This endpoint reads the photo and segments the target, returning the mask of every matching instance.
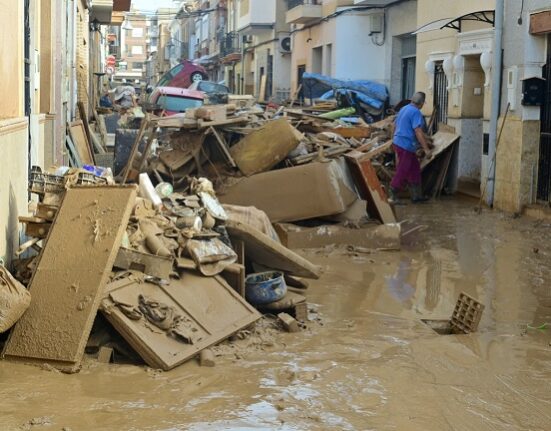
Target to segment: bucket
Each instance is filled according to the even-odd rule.
[[[272,303],[281,299],[286,295],[287,287],[282,272],[272,271],[267,272],[251,274],[247,276],[245,281],[246,287],[246,298],[252,305],[263,305]]]

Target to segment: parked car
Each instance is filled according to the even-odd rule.
[[[187,88],[194,82],[209,79],[206,71],[202,66],[194,64],[194,63],[188,60],[183,60],[182,62],[171,69],[161,77],[155,87],[172,87]]]
[[[210,81],[203,80],[194,82],[190,85],[189,89],[203,92],[208,99],[208,103],[213,104],[227,104],[228,102],[229,89],[227,86]]]
[[[153,106],[156,113],[168,116],[184,112],[188,109],[202,106],[204,102],[204,93],[198,91],[174,87],[156,87],[150,97],[148,105]]]

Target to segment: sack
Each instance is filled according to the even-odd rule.
[[[0,333],[7,331],[10,328],[18,321],[30,305],[31,300],[31,296],[27,289],[8,272],[4,266],[0,265]]]

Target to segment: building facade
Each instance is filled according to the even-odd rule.
[[[502,80],[500,117],[502,122],[507,103],[510,107],[497,152],[496,169],[495,202],[496,207],[512,212],[521,212],[526,206],[541,204],[547,207],[551,199],[551,3],[545,0],[526,0],[522,3],[513,0],[505,0],[503,36],[503,75]],[[534,99],[531,95],[530,91],[542,97]]]
[[[291,73],[292,87],[295,91],[300,84],[303,72],[316,73],[340,79],[366,79],[385,84],[389,90],[391,104],[395,104],[402,99],[411,97],[414,91],[416,70],[416,36],[411,34],[416,28],[417,2],[413,0],[409,1],[337,0],[320,0],[316,1],[290,0],[288,5],[292,6],[287,13],[287,22],[292,24],[292,58]]]
[[[418,0],[417,20],[418,24],[417,37],[417,59],[416,88],[427,93],[427,102],[423,110],[427,118],[436,109],[437,123],[444,123],[454,128],[461,137],[458,153],[451,168],[453,180],[450,186],[453,190],[459,189],[479,197],[487,176],[489,162],[488,158],[492,88],[492,69],[494,38],[493,22],[494,18],[495,0],[467,0],[459,2],[451,0]]]
[[[0,227],[4,233],[0,240],[0,260],[9,265],[19,246],[25,239],[17,217],[27,213],[29,195],[28,188],[31,165],[46,167],[66,164],[65,146],[66,124],[77,117],[77,102],[82,101],[87,106],[90,102],[92,75],[96,67],[103,67],[90,61],[101,55],[98,46],[94,45],[96,26],[105,16],[106,9],[110,20],[112,11],[125,11],[130,7],[130,0],[114,0],[110,3],[80,0],[24,0],[18,1],[0,0],[0,49],[2,76],[0,87],[4,100],[0,107],[0,158],[5,162],[0,172]]]
[[[145,63],[148,57],[148,49],[147,36],[149,29],[149,17],[145,14],[137,10],[133,10],[126,14],[126,19],[121,29],[121,56],[115,76],[116,81],[123,80],[137,84],[145,84]]]

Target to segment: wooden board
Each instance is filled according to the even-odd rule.
[[[79,120],[69,124],[69,132],[73,143],[75,147],[79,157],[80,161],[84,164],[94,165],[95,163],[85,131],[84,126],[82,121]]]
[[[77,187],[68,189],[50,231],[35,272],[29,286],[32,300],[29,308],[13,329],[3,351],[3,357],[26,362],[48,363],[65,371],[76,371],[79,367],[98,307],[103,295],[103,289],[110,273],[133,207],[137,193],[137,187],[106,186],[102,187]]]
[[[218,145],[218,147],[226,159],[228,163],[231,167],[236,168],[237,166],[230,153],[228,149],[228,147],[227,143],[224,138],[223,135],[219,134],[215,127],[209,127],[209,131],[213,134]]]
[[[354,127],[339,127],[331,129],[326,129],[327,132],[332,132],[336,133],[345,138],[356,138],[360,139],[369,138],[371,135],[371,128],[363,126],[358,126]]]
[[[421,161],[421,169],[423,170],[429,165],[442,153],[453,144],[459,140],[460,136],[454,133],[449,132],[445,132],[439,131],[433,136],[433,140],[434,148],[432,151],[432,159],[426,159],[426,158]]]
[[[237,221],[227,220],[225,224],[232,241],[236,240],[243,241],[245,247],[246,257],[257,263],[273,270],[277,270],[300,277],[318,279],[320,274],[321,269],[296,253],[288,249],[279,243],[258,230],[246,224]]]
[[[113,266],[121,269],[138,270],[148,275],[162,279],[168,280],[173,268],[173,260],[174,259],[141,252],[136,250],[120,247]]]
[[[88,142],[91,142],[90,132],[90,128],[86,111],[84,104],[82,101],[77,101],[77,106],[79,113],[80,120],[82,121]]]
[[[259,101],[263,102],[266,101],[266,95],[267,79],[267,75],[262,75],[260,81],[259,97]]]
[[[107,297],[102,301],[101,310],[107,319],[145,361],[151,367],[169,370],[181,364],[196,355],[202,350],[216,344],[259,319],[261,315],[243,299],[220,277],[204,277],[195,272],[185,272],[180,280],[172,280],[169,286],[160,286],[141,281],[132,276],[112,283],[106,289]],[[118,301],[137,307],[139,294],[153,299],[174,308],[175,312],[184,318],[184,328],[193,331],[195,340],[192,345],[176,339],[147,321],[143,316],[138,320],[130,320],[114,303]]]
[[[80,156],[70,136],[66,134],[65,140],[66,148],[69,159],[69,163],[71,167],[82,167],[82,161],[80,160]]]
[[[368,202],[368,213],[378,219],[385,224],[390,223],[396,223],[396,217],[392,208],[388,202],[388,198],[378,178],[376,171],[369,160],[362,160],[364,154],[353,151],[345,156],[349,164],[350,169],[360,192],[360,196]]]

